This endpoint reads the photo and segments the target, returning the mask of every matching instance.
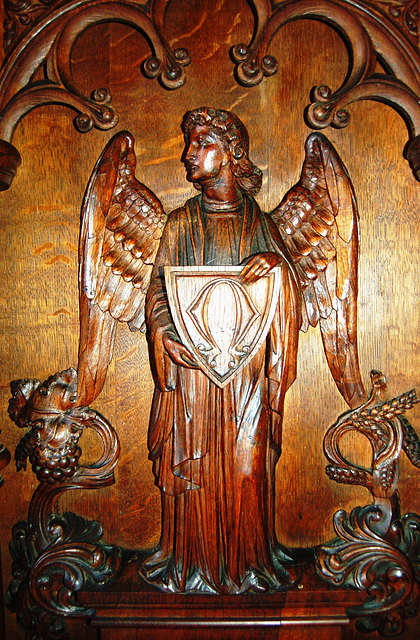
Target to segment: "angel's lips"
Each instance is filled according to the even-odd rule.
[[[197,171],[198,167],[198,165],[189,163],[185,163],[185,166],[187,174],[188,175]]]

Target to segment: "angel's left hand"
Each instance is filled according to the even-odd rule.
[[[249,284],[256,282],[260,278],[267,274],[267,273],[281,262],[281,258],[277,253],[271,252],[263,252],[265,253],[256,254],[247,259],[247,262],[241,272],[240,278],[244,283]]]

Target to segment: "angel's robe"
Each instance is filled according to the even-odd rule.
[[[285,558],[277,542],[274,524],[274,468],[280,454],[282,418],[285,393],[295,378],[298,336],[301,323],[301,297],[295,274],[273,221],[261,212],[255,200],[244,195],[236,211],[206,212],[199,194],[169,216],[160,245],[147,297],[146,306],[150,357],[156,385],[151,413],[148,442],[156,483],[162,494],[162,530],[159,548],[143,564],[143,575],[169,591],[203,591],[230,593],[277,588],[289,578],[281,563]],[[166,332],[179,341],[172,321],[164,285],[163,269],[164,265],[238,265],[253,255],[268,251],[280,254],[281,287],[275,315],[265,342],[250,362],[222,390],[213,384],[201,370],[175,366],[163,349],[162,335]]]

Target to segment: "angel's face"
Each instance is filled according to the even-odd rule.
[[[187,173],[187,179],[192,182],[204,182],[215,179],[220,175],[222,168],[230,163],[229,153],[220,137],[214,132],[204,125],[198,125],[191,130],[189,144],[186,148],[183,157],[183,161],[185,165]]]

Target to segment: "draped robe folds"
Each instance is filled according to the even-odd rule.
[[[238,211],[206,213],[199,194],[169,216],[160,245],[146,301],[146,312],[150,356],[156,384],[150,420],[148,444],[156,483],[162,494],[162,529],[159,547],[143,564],[142,572],[145,578],[170,591],[206,591],[216,593],[237,593],[278,588],[290,579],[282,564],[287,558],[277,542],[274,524],[274,468],[280,454],[283,405],[285,393],[295,378],[298,335],[301,322],[301,299],[294,271],[286,255],[275,225],[267,215],[262,213],[254,199],[244,196]],[[163,278],[163,266],[168,265],[237,265],[253,255],[269,251],[280,254],[281,287],[275,315],[265,342],[247,366],[239,372],[224,389],[217,388],[200,370],[176,366],[163,350],[162,335],[166,332],[179,341],[170,315]]]

